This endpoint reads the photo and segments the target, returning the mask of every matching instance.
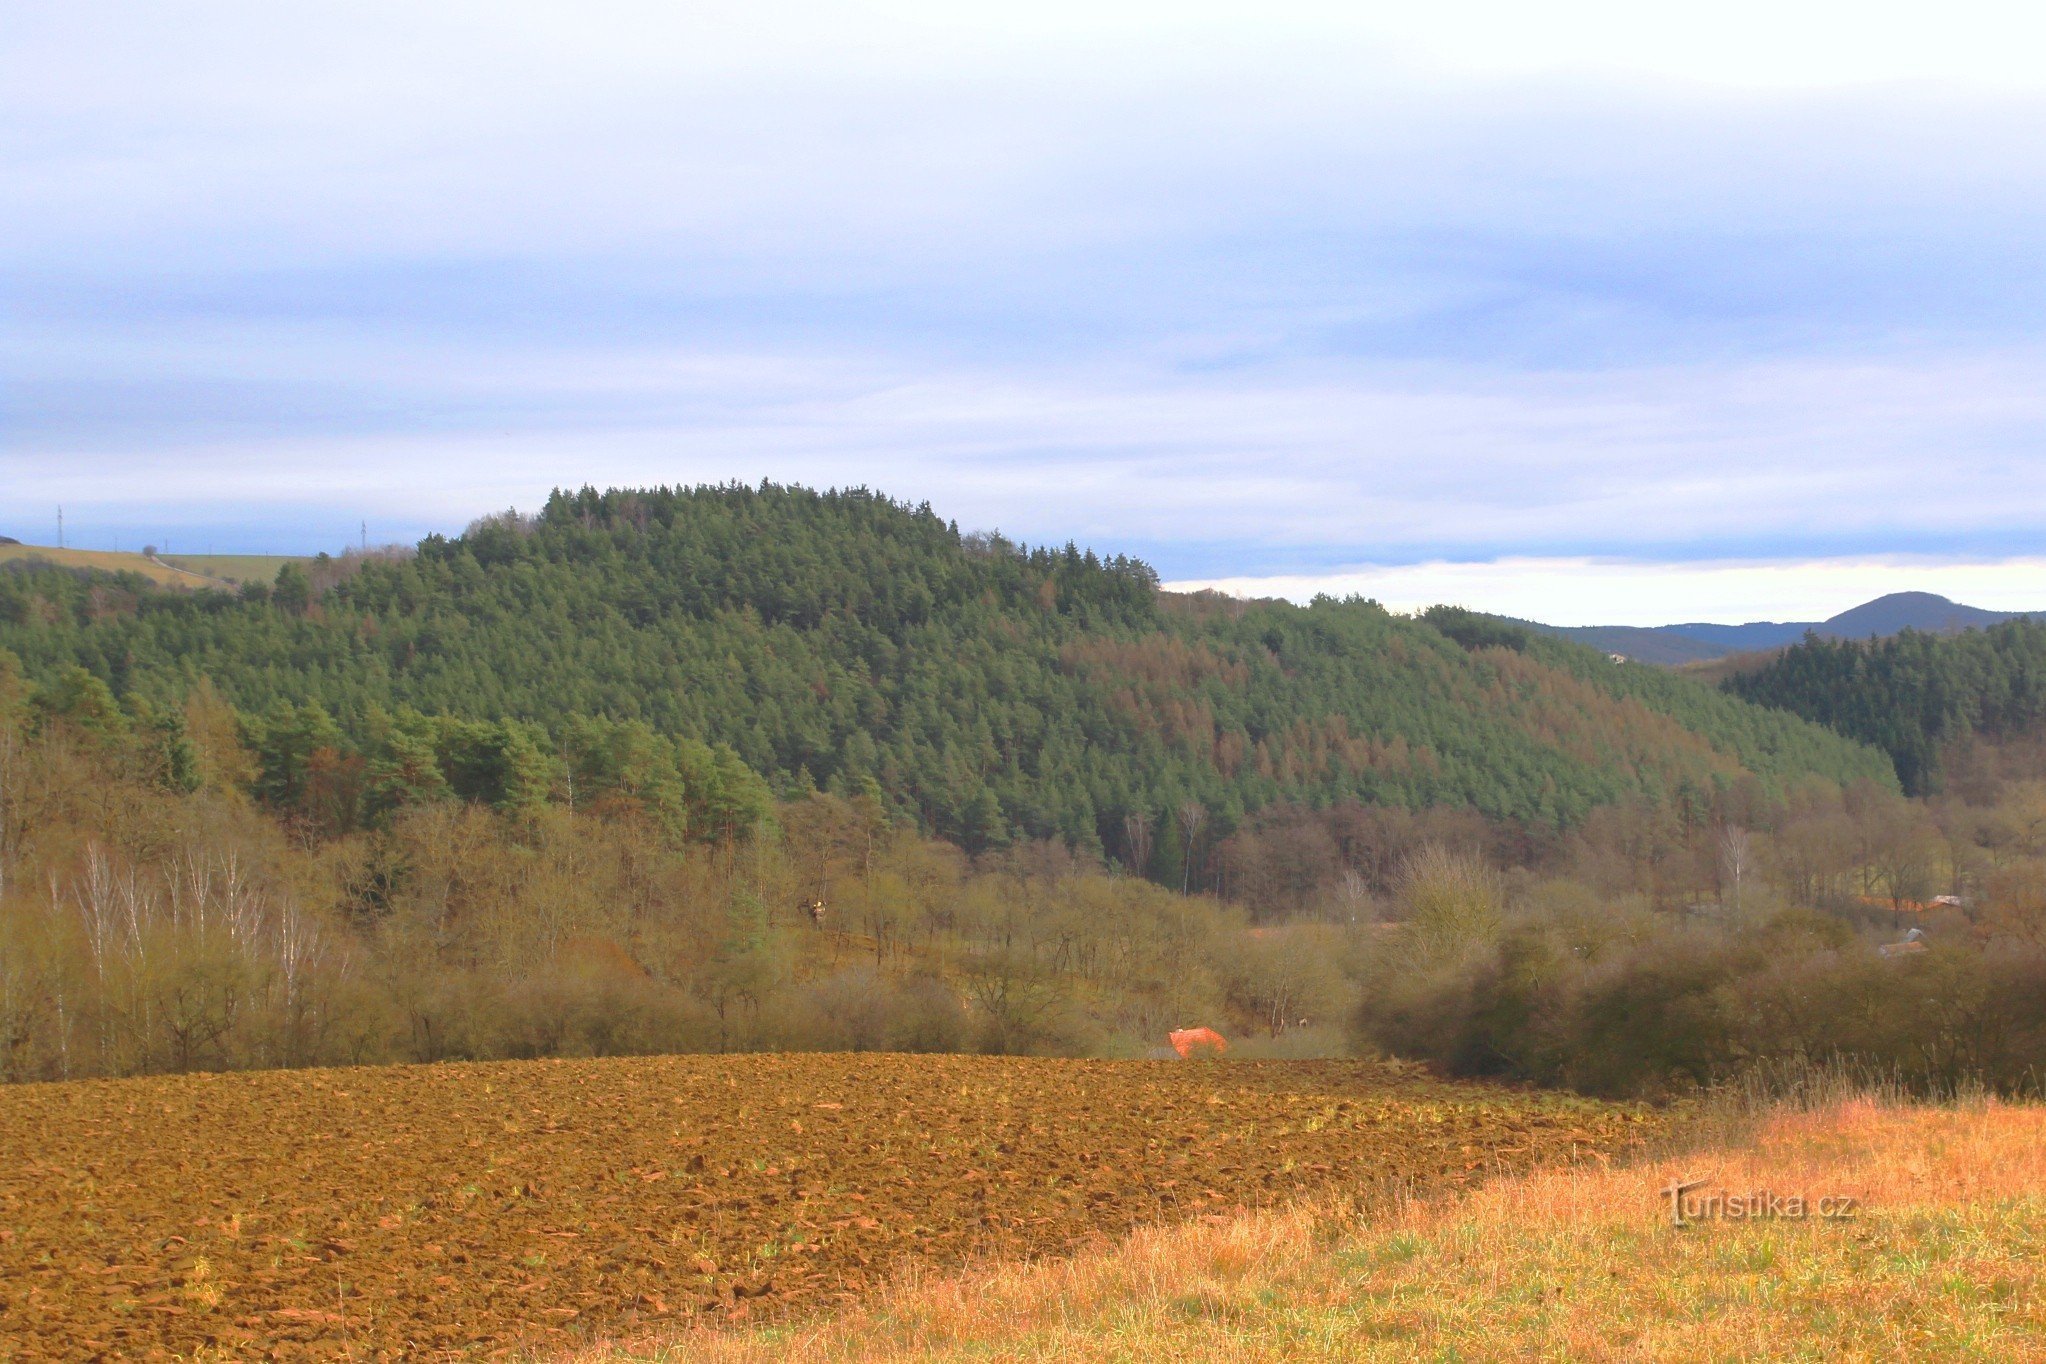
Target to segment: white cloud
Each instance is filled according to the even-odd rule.
[[[1242,597],[1280,597],[1304,603],[1319,594],[1372,597],[1393,611],[1411,612],[1442,603],[1556,625],[1658,625],[1687,622],[1820,621],[1888,592],[1928,591],[1986,609],[2046,612],[2046,556],[1973,561],[1923,555],[1749,562],[1649,562],[1585,558],[1514,558],[1483,562],[1434,562],[1380,567],[1358,566],[1314,574],[1191,580],[1166,584],[1178,591],[1215,590]]]
[[[0,257],[24,305],[0,317],[0,481],[14,500],[136,520],[324,504],[450,526],[562,484],[741,478],[870,485],[1021,536],[1140,548],[1177,573],[1598,554],[1654,559],[1928,552],[2027,554],[2046,515],[2046,352],[2041,349],[2040,15],[2013,7],[1795,4],[1077,5],[528,3],[73,5],[28,0],[0,33]]]
[[[700,239],[745,256],[812,253],[828,270],[892,240],[952,258],[972,239],[1032,246],[1153,235],[1163,213],[1227,223],[1285,196],[1290,214],[1336,206],[1394,223],[1471,201],[1509,199],[1522,226],[1582,221],[1585,191],[1629,199],[1628,169],[1659,185],[1674,158],[1696,183],[1680,213],[1738,210],[1740,177],[1779,160],[1799,184],[1980,166],[2013,143],[2046,87],[2038,12],[1961,3],[1933,26],[1903,5],[1726,4],[1076,5],[534,3],[79,5],[17,3],[0,44],[0,146],[13,254],[74,260],[98,247],[257,266],[368,253],[619,251]]]
[[[1558,375],[1443,366],[1334,367],[1320,362],[1187,376],[1147,366],[936,368],[853,354],[658,350],[474,353],[416,342],[363,355],[310,334],[264,354],[265,375],[311,415],[282,430],[222,429],[209,413],[147,443],[124,429],[68,443],[61,458],[26,447],[0,454],[0,474],[21,501],[86,506],[112,495],[125,505],[340,498],[375,515],[400,510],[458,525],[484,508],[533,504],[555,484],[773,480],[869,485],[1023,537],[1142,547],[1180,570],[1253,572],[1304,559],[1329,564],[1498,556],[1502,544],[1533,554],[1602,553],[1668,559],[1718,553],[1804,557],[1816,552],[2009,552],[2046,518],[2046,465],[2010,454],[2046,436],[2046,354],[2023,350],[1934,363],[1705,365]],[[407,406],[450,402],[460,411],[422,431],[406,418]]]

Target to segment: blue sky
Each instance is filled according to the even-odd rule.
[[[1924,586],[1992,606],[2046,606],[2046,251],[2046,87],[2040,18],[2001,6],[1795,5],[1368,6],[565,4],[75,6],[16,0],[0,40],[0,532],[48,542],[61,502],[74,545],[286,550],[415,537],[568,485],[744,479],[869,485],[1014,536],[1142,552],[1170,579],[1292,594],[1360,590],[1402,607],[1439,597],[1560,621],[1819,617],[1894,586]]]

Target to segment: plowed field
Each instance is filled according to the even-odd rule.
[[[536,1351],[698,1316],[805,1310],[857,1294],[900,1265],[1058,1252],[1146,1221],[1267,1204],[1319,1188],[1403,1177],[1424,1188],[1456,1186],[1489,1171],[1636,1145],[1655,1123],[1641,1110],[1432,1080],[1363,1062],[1131,1063],[914,1057],[746,1056],[485,1064],[289,1072],[23,1086],[0,1090],[0,1357],[125,1358],[179,1355],[408,1357]]]

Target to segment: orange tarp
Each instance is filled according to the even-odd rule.
[[[1863,895],[1856,898],[1859,902],[1870,907],[1906,913],[1925,913],[1935,910],[1948,907],[1936,901],[1921,902],[1909,899],[1894,901],[1889,898]]]
[[[1175,1051],[1183,1058],[1191,1057],[1196,1051],[1217,1054],[1227,1051],[1228,1043],[1220,1034],[1206,1027],[1171,1031],[1168,1038]]]

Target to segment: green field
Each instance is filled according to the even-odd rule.
[[[161,556],[160,562],[211,578],[236,584],[273,581],[280,567],[303,556],[236,554],[208,554],[198,555],[177,554]]]

